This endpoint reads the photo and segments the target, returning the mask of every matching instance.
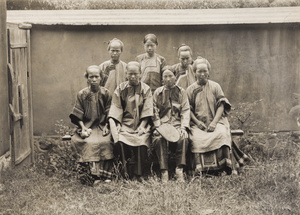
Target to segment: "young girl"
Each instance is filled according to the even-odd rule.
[[[140,55],[136,57],[136,61],[140,63],[142,72],[141,73],[141,81],[145,83],[150,86],[152,93],[159,87],[162,86],[162,73],[163,69],[166,64],[165,58],[155,53],[158,45],[157,37],[153,34],[147,34],[144,38],[144,48],[146,53]]]

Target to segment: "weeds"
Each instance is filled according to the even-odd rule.
[[[126,0],[100,0],[102,1],[94,0],[84,0],[86,1],[78,0],[11,0],[7,0],[7,10],[65,10],[88,9],[205,9],[228,8],[242,8],[265,7],[275,7],[298,6],[300,5],[300,2],[297,0],[264,0],[260,1],[256,0],[216,0],[212,1],[206,0],[184,0],[186,1],[178,0]]]

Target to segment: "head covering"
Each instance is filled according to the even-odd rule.
[[[138,67],[140,74],[141,72],[141,66],[139,62],[135,61],[131,61],[127,63],[126,69],[127,71],[129,66],[134,66]]]
[[[144,38],[143,42],[144,44],[149,40],[157,45],[158,45],[158,41],[156,35],[152,34],[147,34]]]
[[[178,48],[177,50],[178,58],[180,56],[180,52],[185,51],[189,51],[192,56],[192,51],[190,47],[189,46],[185,44],[181,44]]]
[[[116,38],[114,38],[108,42],[108,46],[107,49],[109,52],[111,45],[111,43],[114,42],[118,42],[119,43],[121,47],[121,51],[123,52],[123,49],[124,45],[122,41]]]
[[[198,63],[199,64],[206,64],[209,71],[210,73],[211,69],[211,66],[208,60],[200,56],[198,56],[196,60],[195,60],[193,64],[193,68],[194,72],[196,71]]]

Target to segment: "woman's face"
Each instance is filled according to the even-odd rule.
[[[115,61],[119,61],[120,56],[122,52],[121,49],[121,44],[119,42],[115,41],[116,42],[112,42],[110,45],[109,53],[112,60]]]
[[[91,69],[87,71],[88,75],[87,77],[88,83],[91,87],[92,90],[95,91],[99,88],[101,79],[100,72],[101,71],[95,68],[93,69]]]
[[[149,40],[147,40],[147,41],[144,45],[145,52],[147,53],[149,57],[152,57],[154,54],[156,50],[157,46],[156,44]]]
[[[179,57],[180,62],[182,66],[183,67],[185,68],[189,65],[191,57],[190,51],[181,51]]]
[[[195,76],[198,83],[198,84],[203,85],[207,83],[209,76],[209,71],[207,65],[208,64],[201,63],[196,66]]]
[[[133,86],[134,86],[138,85],[140,77],[140,74],[139,67],[138,67],[135,65],[128,65],[127,68],[126,76],[128,80],[130,85]]]
[[[170,88],[174,87],[176,80],[176,78],[174,74],[172,74],[174,73],[168,70],[166,70],[163,74],[163,82],[165,86],[165,87],[170,89]]]

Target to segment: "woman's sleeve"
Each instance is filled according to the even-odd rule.
[[[120,123],[122,123],[123,111],[122,105],[121,102],[121,93],[120,86],[118,86],[114,92],[112,98],[112,100],[108,116],[108,120],[110,118],[112,118]]]
[[[164,57],[161,57],[161,63],[160,67],[161,71],[164,71],[164,67],[166,66],[166,61]]]
[[[112,97],[109,91],[107,89],[106,91],[106,98],[105,111],[105,115],[108,116],[111,105],[112,99]]]
[[[155,127],[156,127],[160,126],[161,122],[160,124],[159,110],[157,106],[157,102],[158,96],[157,91],[154,91],[153,98],[153,111],[154,113],[153,118],[152,120]]]
[[[142,119],[148,117],[152,117],[153,115],[153,99],[150,87],[149,86],[144,95],[144,102],[140,117],[140,119]]]
[[[81,96],[81,93],[78,93],[76,99],[75,104],[71,113],[69,116],[71,120],[72,123],[78,126],[79,126],[78,121],[83,121],[84,115],[84,108]]]
[[[181,109],[182,107],[181,112],[181,127],[185,127],[185,128],[189,129],[190,121],[190,106],[187,94],[185,90],[182,90],[181,92],[182,94]]]
[[[224,93],[220,85],[218,84],[217,83],[215,91],[215,95],[217,103],[217,105],[216,103],[217,109],[222,103],[224,106],[224,116],[227,116],[231,109],[231,105],[227,98],[224,95]]]
[[[189,103],[190,107],[190,111],[194,113],[194,102],[192,96],[193,98],[192,94],[192,90],[189,86],[186,91],[186,93]]]

